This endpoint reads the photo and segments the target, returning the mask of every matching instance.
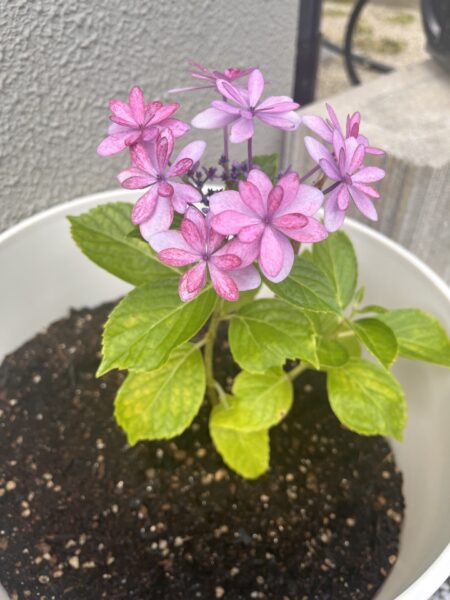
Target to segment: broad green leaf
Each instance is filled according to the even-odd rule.
[[[313,257],[314,261],[327,276],[335,292],[337,302],[341,309],[346,308],[353,298],[356,289],[358,274],[358,270],[357,261],[353,246],[347,235],[341,231],[338,231],[329,235],[328,238],[321,242],[313,245]]]
[[[288,277],[279,283],[274,283],[270,281],[266,281],[269,288],[277,295],[291,304],[303,309],[318,312],[324,312],[340,314],[341,310],[336,300],[336,295],[327,277],[319,267],[300,256],[295,259],[293,267]]]
[[[134,285],[138,285],[177,275],[180,271],[161,263],[156,255],[145,240],[130,235],[132,228],[130,216],[132,205],[127,203],[118,202],[100,205],[86,213],[76,216],[67,217],[71,224],[71,233],[74,240],[85,255],[98,265],[114,275]]]
[[[270,450],[269,434],[267,430],[258,431],[246,433],[216,426],[212,423],[217,415],[224,408],[220,405],[214,407],[211,415],[210,428],[210,433],[215,446],[227,466],[245,478],[250,479],[255,479],[262,475],[268,468],[269,464]]]
[[[400,355],[409,359],[420,360],[450,367],[450,341],[444,328],[435,317],[419,309],[397,309],[382,313],[378,317],[392,329],[398,341]]]
[[[358,358],[361,356],[361,347],[360,342],[356,335],[352,334],[347,336],[339,337],[338,341],[341,346],[345,347],[349,357]]]
[[[349,359],[349,354],[345,346],[340,343],[340,341],[331,340],[324,338],[318,338],[317,352],[320,364],[320,368],[339,367],[345,364]]]
[[[183,303],[178,296],[178,280],[168,279],[144,285],[130,292],[116,307],[110,315],[103,332],[103,359],[97,374],[99,376],[114,368],[141,371],[156,369],[166,361],[173,349],[192,338],[207,320],[213,309],[217,298],[213,290],[207,289],[190,302]]]
[[[271,370],[263,374],[253,374],[242,371],[237,376],[233,385],[233,396],[228,396],[228,407],[215,413],[211,421],[214,425],[237,431],[251,432],[270,428],[280,422],[287,414],[291,408],[293,397],[292,383],[282,370]]]
[[[181,433],[190,425],[197,414],[203,400],[205,391],[205,373],[201,351],[193,344],[186,344],[174,350],[169,359],[162,367],[148,372],[130,372],[120,388],[115,400],[115,416],[118,423],[126,433],[131,446],[141,440],[151,440],[171,438]]]
[[[330,370],[327,374],[327,386],[330,403],[333,410],[340,421],[350,429],[364,435],[389,435],[401,441],[406,420],[406,404],[402,388],[396,379],[380,365],[366,360],[352,358],[342,367]]]
[[[278,153],[274,153],[269,155],[261,155],[253,157],[253,164],[260,166],[263,171],[267,174],[269,178],[273,180],[277,177],[278,173]]]
[[[288,358],[293,359],[299,358],[319,367],[316,351],[315,332],[310,320],[296,308],[279,299],[261,299],[253,302],[242,308],[232,317],[229,330],[230,349],[235,360],[244,370],[256,373],[261,373],[273,366],[282,366]]]
[[[352,322],[351,325],[358,337],[375,357],[387,368],[395,361],[398,351],[398,346],[396,338],[391,328],[377,318],[365,318]]]
[[[242,307],[247,305],[252,302],[259,291],[260,287],[251,290],[240,292],[239,296],[239,300],[232,302],[224,300],[223,305],[223,312],[226,314],[237,312]]]

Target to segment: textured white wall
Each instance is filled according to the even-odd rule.
[[[186,64],[190,58],[213,68],[257,64],[270,80],[270,94],[290,94],[292,90],[298,0],[193,0],[189,1],[87,0],[0,0],[0,230],[48,206],[88,193],[116,187],[115,173],[124,163],[124,156],[107,159],[96,156],[95,148],[104,135],[107,124],[107,102],[112,96],[125,99],[130,86],[140,84],[148,98],[170,99],[164,91],[172,87],[191,84]],[[211,92],[177,95],[185,103],[178,114],[187,120],[210,103]],[[264,127],[254,142],[257,153],[279,149],[282,135],[276,130]],[[197,130],[186,139],[191,140],[194,136],[211,142],[208,155],[212,162],[220,154],[219,133]]]

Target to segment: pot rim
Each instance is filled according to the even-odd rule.
[[[114,201],[128,201],[130,197],[130,191],[124,190],[112,190],[91,194],[58,204],[23,220],[0,234],[0,246],[7,243],[17,236],[25,234],[27,230],[50,218],[54,218],[66,212],[71,208],[81,208],[85,204],[90,204],[94,202],[103,203],[109,200]],[[445,281],[420,259],[398,243],[390,239],[380,232],[348,217],[345,224],[351,231],[357,231],[377,241],[402,257],[425,275],[432,285],[438,289],[450,304],[450,288]],[[450,541],[438,557],[409,587],[393,600],[415,600],[428,597],[447,579],[450,573]],[[0,584],[0,600],[2,597],[2,589]]]

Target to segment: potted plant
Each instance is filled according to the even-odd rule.
[[[3,367],[5,415],[8,420],[8,469],[16,469],[19,456],[32,471],[40,456],[26,458],[17,428],[34,415],[35,438],[43,453],[59,440],[59,454],[44,473],[36,473],[33,485],[5,475],[2,495],[10,518],[17,488],[22,488],[19,504],[23,525],[39,536],[32,564],[17,556],[16,531],[3,535],[7,590],[29,594],[46,589],[58,597],[78,597],[89,579],[94,597],[101,593],[150,594],[154,597],[288,597],[372,597],[396,562],[403,509],[401,478],[384,435],[401,440],[406,421],[406,405],[402,386],[390,370],[398,356],[440,365],[449,365],[449,338],[436,318],[421,310],[365,304],[353,244],[341,228],[351,200],[366,217],[376,219],[372,183],[385,175],[380,168],[363,166],[366,154],[379,154],[360,133],[360,115],[349,116],[344,132],[330,106],[328,120],[306,116],[303,123],[323,139],[305,138],[307,149],[318,165],[302,178],[291,169],[279,174],[275,157],[253,157],[254,121],[288,130],[298,128],[297,105],[283,95],[260,100],[265,82],[259,69],[210,72],[197,65],[196,77],[223,96],[192,121],[194,126],[224,129],[224,153],[218,169],[198,167],[205,142],[191,142],[173,159],[174,143],[189,127],[173,117],[178,104],[146,103],[139,87],[131,90],[128,103],[111,101],[111,129],[97,151],[103,155],[129,150],[132,165],[118,175],[126,189],[145,189],[132,205],[122,202],[106,203],[70,219],[73,238],[89,259],[135,287],[113,309],[104,328],[101,360],[95,381],[91,365],[97,361],[97,329],[111,306],[77,312],[7,359]],[[20,406],[29,372],[36,387],[46,383],[34,409]],[[228,142],[248,144],[247,162],[230,163]],[[41,349],[53,357],[40,371],[31,359]],[[109,402],[116,393],[114,414],[130,445],[109,418]],[[47,497],[53,495],[41,512],[33,508],[34,499]],[[44,404],[53,410],[54,428],[43,418]],[[82,515],[81,506],[89,502],[96,508]],[[59,402],[69,390],[70,408]],[[223,190],[211,186],[219,175]],[[317,213],[324,202],[324,222]],[[314,186],[303,183],[316,174]],[[270,439],[275,456],[270,464]]]

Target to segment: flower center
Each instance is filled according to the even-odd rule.
[[[352,185],[352,179],[350,175],[349,174],[345,174],[344,181],[347,185]]]

